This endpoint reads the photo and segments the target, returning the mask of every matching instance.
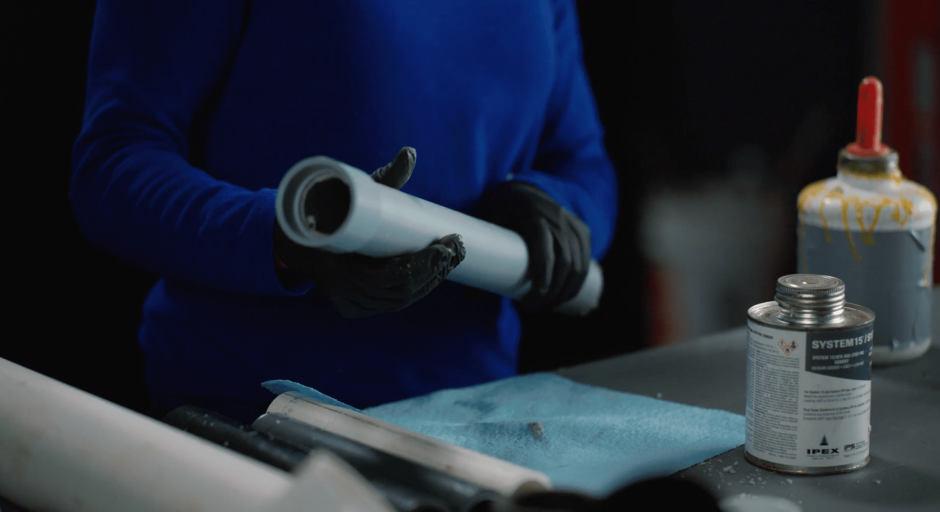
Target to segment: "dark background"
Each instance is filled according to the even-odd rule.
[[[772,159],[771,172],[761,180],[793,198],[807,182],[834,174],[835,155],[854,135],[855,88],[866,72],[866,3],[846,1],[720,2],[662,1],[618,4],[584,1],[579,4],[586,63],[607,135],[607,146],[620,178],[621,208],[616,241],[603,262],[607,282],[601,309],[585,319],[525,314],[520,370],[525,372],[551,369],[640,349],[648,343],[649,295],[656,292],[638,239],[638,221],[643,198],[658,187],[693,188],[704,182],[723,180],[729,151],[743,143],[759,145]],[[142,378],[142,357],[135,341],[142,300],[156,277],[87,243],[75,224],[68,199],[71,145],[81,126],[86,60],[94,9],[92,0],[20,7],[6,21],[12,64],[7,77],[15,89],[6,96],[7,145],[7,244],[8,299],[7,332],[0,343],[0,356],[133,409],[145,411],[148,401]],[[810,142],[801,141],[808,112],[823,113],[809,118],[824,126]],[[793,230],[780,232],[793,255]],[[792,268],[792,256],[783,256],[782,273]]]

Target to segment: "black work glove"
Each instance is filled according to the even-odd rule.
[[[518,181],[509,181],[499,185],[485,198],[481,207],[480,218],[517,232],[526,243],[529,257],[527,276],[533,285],[530,292],[521,299],[521,305],[530,311],[550,310],[574,297],[580,289],[586,277],[591,259],[590,229],[575,215],[554,202],[548,195],[533,185]]]
[[[304,279],[314,284],[320,293],[326,297],[344,318],[360,318],[384,312],[399,311],[430,293],[465,257],[465,250],[459,235],[453,234],[443,237],[422,250],[393,257],[377,258],[354,253],[339,254],[319,249],[302,246],[291,241],[276,223],[274,242],[275,255],[287,268],[279,270],[283,280]],[[399,190],[409,179],[416,161],[415,149],[406,147],[402,149],[391,163],[375,171],[371,176],[376,182]]]

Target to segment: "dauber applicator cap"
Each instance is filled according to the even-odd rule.
[[[893,150],[881,143],[883,99],[883,90],[881,82],[875,76],[870,76],[863,79],[859,87],[857,111],[857,126],[856,141],[848,145],[844,150],[851,155],[863,157],[882,157],[887,155]]]

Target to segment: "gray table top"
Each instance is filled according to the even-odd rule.
[[[940,511],[940,345],[937,341],[925,355],[914,362],[885,368],[875,368],[873,372],[871,462],[866,468],[846,474],[826,476],[796,476],[780,474],[757,468],[744,460],[742,446],[680,472],[678,476],[700,482],[720,498],[742,494],[778,496],[799,504],[804,511]],[[560,369],[557,373],[579,382],[696,406],[727,410],[744,415],[745,408],[746,330],[742,327],[681,344],[648,350],[574,367]],[[932,332],[940,334],[940,287],[933,292]],[[21,510],[0,498],[3,511]],[[722,470],[729,465],[735,469],[734,474]]]
[[[794,476],[763,470],[745,461],[742,446],[678,473],[680,477],[692,479],[706,486],[719,498],[742,494],[778,496],[799,504],[804,511],[851,510],[855,511],[940,510],[940,346],[935,342],[924,356],[910,363],[883,368],[875,367],[873,372],[871,422],[871,462],[867,467],[847,474],[824,476]],[[651,349],[574,367],[560,369],[557,373],[578,382],[703,407],[721,409],[741,414],[745,412],[746,329],[742,327],[676,345]],[[932,332],[940,333],[940,289],[934,289],[932,304]],[[735,474],[722,470],[731,465]]]

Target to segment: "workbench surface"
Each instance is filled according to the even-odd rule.
[[[863,511],[940,510],[940,348],[935,340],[929,352],[911,363],[873,369],[871,423],[871,462],[867,467],[847,474],[824,476],[794,476],[763,470],[745,461],[742,446],[683,471],[678,475],[703,484],[719,497],[747,494],[778,496],[799,504],[805,512],[842,510]],[[746,327],[741,327],[680,344],[647,350],[570,368],[562,368],[557,373],[578,382],[703,407],[720,409],[745,414],[746,352]],[[940,333],[940,289],[934,288],[932,302],[932,333]],[[734,473],[723,471],[730,465]]]
[[[826,476],[798,476],[779,474],[758,468],[744,461],[742,446],[680,472],[678,476],[702,483],[718,497],[745,494],[779,496],[797,503],[806,511],[940,511],[940,345],[935,341],[930,350],[921,358],[911,363],[874,369],[872,386],[871,439],[872,461],[867,467],[847,474]],[[744,415],[745,409],[746,328],[742,327],[673,346],[651,349],[574,367],[559,369],[557,373],[578,382],[697,406],[727,410]],[[934,288],[932,309],[932,332],[940,334],[940,288]],[[22,510],[0,498],[2,512]],[[730,466],[735,473],[722,471]]]

